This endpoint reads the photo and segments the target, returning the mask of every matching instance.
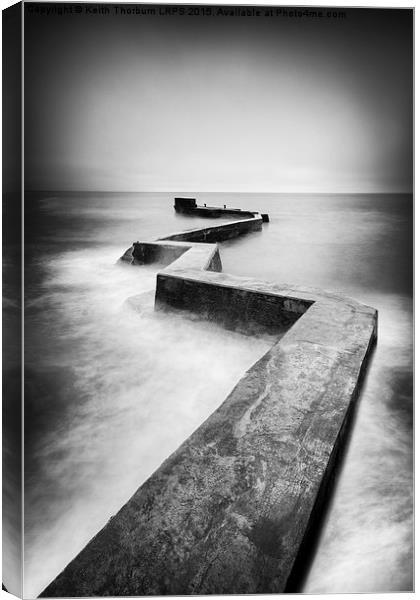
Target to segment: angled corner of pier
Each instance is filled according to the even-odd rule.
[[[316,289],[260,281],[223,274],[217,242],[260,229],[266,219],[258,213],[206,206],[198,207],[195,199],[175,198],[177,212],[210,216],[236,215],[227,223],[176,233],[154,241],[134,242],[121,259],[135,265],[158,262],[163,266],[157,275],[155,307],[196,312],[202,317],[249,334],[263,330],[280,333],[274,345],[244,375],[221,405],[158,469],[41,595],[47,597],[281,593],[288,589],[302,551],[309,538],[328,495],[327,491],[377,335],[377,311],[346,297]]]

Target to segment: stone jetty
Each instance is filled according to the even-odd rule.
[[[163,266],[157,276],[155,309],[194,312],[225,327],[238,329],[249,335],[265,330],[283,333],[267,353],[248,370],[218,409],[165,461],[41,595],[47,597],[281,593],[292,589],[301,561],[319,521],[362,382],[377,335],[377,311],[345,296],[305,287],[259,281],[223,273],[217,242],[260,229],[264,218],[258,213],[251,213],[224,224],[177,233],[158,240],[134,243],[121,259],[136,266],[157,261]]]

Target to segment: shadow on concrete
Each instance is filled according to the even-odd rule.
[[[304,537],[285,588],[284,593],[302,593],[318,549],[322,533],[332,506],[341,472],[342,466],[347,455],[353,433],[353,427],[359,407],[358,399],[361,395],[365,386],[366,380],[374,358],[377,342],[376,338],[367,353],[364,367],[360,375],[356,392],[345,419],[327,468],[327,474],[323,481]]]

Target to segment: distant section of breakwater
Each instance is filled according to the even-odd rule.
[[[176,197],[174,200],[174,207],[177,212],[185,215],[200,216],[206,218],[218,218],[228,216],[236,218],[251,218],[258,215],[258,213],[224,206],[223,208],[219,207],[203,205],[197,205],[195,198]],[[269,222],[269,214],[262,214],[261,216],[263,222]]]
[[[261,215],[252,212],[252,217],[217,226],[170,235],[155,242],[135,242],[122,259],[136,265],[158,261],[164,267],[157,275],[155,308],[185,310],[248,334],[265,329],[282,331],[283,336],[243,377],[221,406],[173,453],[41,595],[45,597],[70,596],[255,593],[283,592],[291,587],[302,549],[307,545],[323,504],[377,334],[377,310],[339,295],[292,285],[286,286],[223,274],[217,242],[263,227]]]

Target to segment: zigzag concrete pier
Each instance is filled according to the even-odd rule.
[[[252,212],[251,216],[213,227],[174,234],[156,241],[137,242],[123,255],[123,261],[138,265],[157,261],[163,266],[157,277],[155,308],[193,311],[224,326],[242,330],[249,335],[263,330],[282,331],[282,335],[267,353],[248,370],[219,408],[173,453],[41,595],[45,597],[267,593],[279,593],[287,590],[293,569],[316,524],[359,391],[377,334],[377,310],[336,294],[290,285],[265,282],[223,274],[217,242],[263,227],[261,214]]]

